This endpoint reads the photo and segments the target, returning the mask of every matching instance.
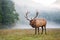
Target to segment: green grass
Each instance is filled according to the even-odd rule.
[[[26,29],[22,30],[24,29],[17,30],[19,29],[13,30],[8,30],[10,29],[6,30],[0,30],[0,40],[60,40],[60,29],[47,29],[47,35],[43,34],[41,36],[41,31],[40,29],[40,34],[39,35],[35,35],[34,32],[34,30],[32,29]]]

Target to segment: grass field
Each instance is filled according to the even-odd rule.
[[[6,30],[0,30],[0,40],[60,40],[60,29],[47,29],[47,35],[43,34],[41,36],[41,31],[40,29],[40,34],[39,35],[35,35],[34,33],[34,29],[15,29],[17,30],[13,29],[15,30],[11,29],[12,30],[8,29]]]

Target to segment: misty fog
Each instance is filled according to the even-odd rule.
[[[24,17],[27,10],[30,12],[28,16],[29,18],[29,19],[34,17],[36,13],[37,10],[39,13],[39,14],[37,18],[43,18],[47,20],[47,26],[46,24],[47,28],[60,28],[60,6],[59,8],[60,4],[60,0],[59,2],[58,0],[49,6],[44,6],[40,4],[30,1],[32,0],[29,1],[25,0],[27,1],[20,0],[18,1],[14,0],[15,6],[15,8],[17,12],[19,15],[19,19],[20,19],[16,24],[13,28],[12,26],[12,29],[26,29],[27,28],[28,29],[33,28],[29,25],[29,21],[27,21],[25,17]],[[28,2],[29,2],[29,3],[28,4]]]
[[[55,9],[51,10],[38,10],[39,14],[37,18],[43,18],[47,20],[47,28],[60,28],[60,10],[58,9]],[[25,19],[27,18],[24,17],[26,12],[26,7],[22,7],[16,6],[16,10],[19,14],[20,21],[19,19],[18,23],[16,23],[16,26],[11,29],[30,29],[33,28],[29,25],[29,21]],[[30,12],[28,16],[29,19],[34,17],[36,13],[36,9],[35,11],[32,7],[30,10],[29,8],[29,12]]]

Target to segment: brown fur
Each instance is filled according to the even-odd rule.
[[[34,28],[36,27],[36,28],[44,26],[45,27],[47,22],[46,21],[45,19],[37,18],[35,19],[34,19],[30,21],[30,25]]]

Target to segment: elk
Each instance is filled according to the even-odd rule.
[[[27,12],[25,16],[25,18],[29,21],[31,26],[34,28],[35,28],[35,34],[37,34],[37,30],[39,35],[39,27],[41,27],[42,29],[42,33],[40,34],[43,34],[43,29],[44,27],[45,33],[46,35],[46,23],[47,23],[45,19],[43,18],[37,18],[38,14],[38,12],[36,12],[36,16],[32,19],[30,20],[28,17],[28,13],[30,12]]]

